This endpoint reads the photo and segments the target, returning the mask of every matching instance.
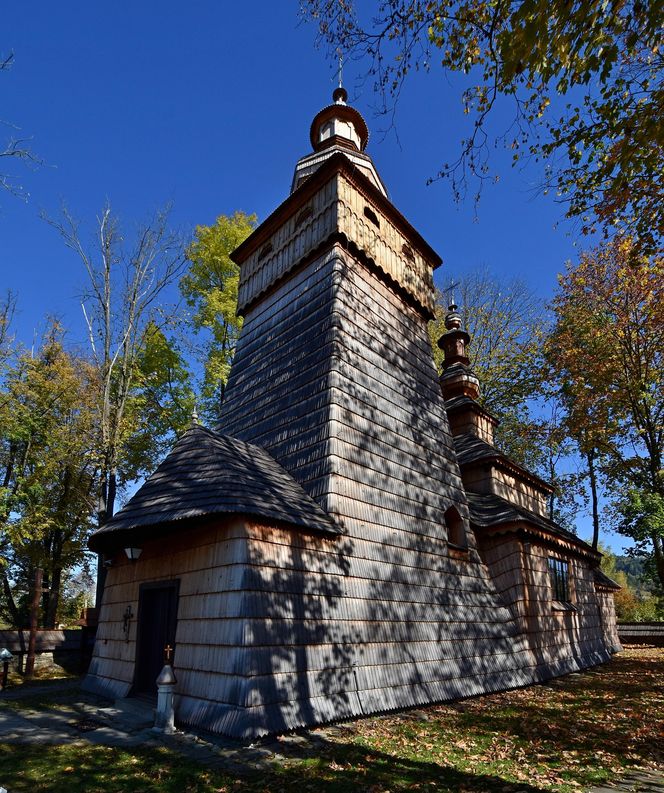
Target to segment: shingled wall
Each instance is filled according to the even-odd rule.
[[[444,511],[453,504],[467,523],[467,507],[434,368],[425,320],[379,277],[337,244],[264,299],[246,318],[227,391],[220,431],[265,447],[337,521],[345,535],[334,541],[335,553],[322,554],[310,548],[304,534],[265,531],[251,542],[253,588],[261,592],[266,618],[254,637],[263,654],[269,646],[276,666],[252,682],[257,707],[269,708],[262,723],[266,729],[324,721],[332,712],[352,716],[531,682],[534,662],[510,612],[500,602],[468,532],[469,551],[459,554],[448,547]],[[284,655],[291,653],[291,671],[282,673]]]
[[[122,697],[131,690],[136,652],[134,624],[125,637],[121,619],[127,603],[137,604],[141,581],[179,580],[175,665],[178,680],[177,719],[239,738],[517,686],[604,660],[609,655],[601,640],[600,616],[589,567],[576,566],[578,610],[573,617],[552,614],[545,556],[535,554],[519,577],[510,554],[492,560],[493,579],[477,548],[426,327],[433,298],[431,272],[439,259],[393,207],[339,155],[334,155],[242,245],[240,305],[246,316],[227,388],[219,432],[265,449],[325,511],[341,534],[315,535],[304,525],[279,526],[263,510],[236,520],[226,518],[191,532],[184,521],[163,540],[146,541],[140,561],[110,569],[101,612],[97,647],[87,687]],[[453,506],[463,534],[449,543],[446,513]]]
[[[581,557],[576,557],[512,535],[488,538],[481,541],[481,552],[503,601],[515,616],[536,661],[535,675],[539,681],[609,660],[612,649],[620,647],[615,638],[615,615],[611,618],[612,597],[596,591],[591,565]],[[556,603],[547,561],[552,555],[569,563],[570,604]]]

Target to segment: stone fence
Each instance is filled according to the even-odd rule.
[[[646,644],[660,646],[664,646],[664,621],[658,622],[618,623],[618,633],[621,643],[626,644]]]

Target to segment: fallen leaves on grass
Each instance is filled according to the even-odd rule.
[[[483,696],[457,703],[434,706],[418,711],[356,722],[346,740],[384,753],[390,757],[429,762],[481,777],[497,777],[513,783],[526,782],[539,789],[568,790],[605,781],[622,774],[631,766],[656,769],[664,769],[664,693],[664,648],[629,648],[603,667],[553,681],[549,684]]]

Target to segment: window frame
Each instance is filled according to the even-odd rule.
[[[444,521],[446,529],[448,546],[454,550],[460,552],[467,553],[469,549],[468,534],[462,517],[457,508],[453,504],[444,512]]]
[[[553,593],[553,600],[565,604],[572,605],[570,583],[570,567],[569,560],[553,556],[549,556],[547,560],[547,567]]]

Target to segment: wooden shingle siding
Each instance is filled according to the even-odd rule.
[[[581,659],[582,666],[606,660],[619,645],[613,634],[611,615],[596,591],[592,568],[583,559],[571,557],[567,559],[569,567],[571,610],[564,610],[556,603],[547,562],[553,551],[536,543],[526,543],[515,538],[511,540],[495,537],[481,542],[481,552],[504,599],[510,603],[513,613],[519,616],[523,630],[538,662],[537,673],[544,678],[573,668],[575,659]]]
[[[476,679],[490,674],[515,686],[532,678],[533,662],[508,610],[502,607],[478,557],[460,561],[449,556],[443,513],[453,502],[464,517],[468,514],[443,402],[437,383],[426,326],[419,312],[405,304],[394,291],[337,245],[269,294],[248,314],[227,390],[220,431],[263,445],[343,527],[344,537],[312,545],[313,539],[251,523],[246,608],[249,646],[262,652],[251,690],[251,705],[264,705],[291,726],[325,717],[315,709],[334,696],[348,697],[345,713],[359,716],[367,709],[398,707],[486,687]],[[311,323],[302,308],[319,313],[326,305],[330,320],[323,351],[306,342],[310,327],[323,321],[320,312]],[[311,393],[328,395],[327,411],[313,413],[302,403],[301,384],[311,376]],[[310,460],[328,460],[328,476],[310,475]],[[298,377],[291,392],[288,377],[266,380],[280,366]],[[281,419],[288,412],[289,422],[280,436]],[[317,422],[324,422],[328,432],[317,432]],[[263,418],[272,405],[272,423]],[[259,412],[245,410],[249,401]],[[270,659],[281,659],[270,670]],[[317,365],[325,359],[327,371]]]
[[[267,256],[260,257],[265,245],[258,249],[242,263],[237,306],[242,313],[265,292],[287,276],[300,261],[318,248],[334,234],[340,233],[350,240],[388,276],[411,294],[427,312],[432,313],[434,296],[432,270],[436,263],[426,259],[417,248],[411,248],[411,257],[404,255],[404,246],[410,241],[375,207],[371,209],[380,219],[378,228],[366,218],[364,211],[367,206],[371,207],[371,197],[362,192],[340,172],[332,176],[313,197],[309,204],[313,212],[299,224],[300,212],[296,204],[289,220],[278,227],[269,239],[271,250]]]
[[[132,686],[136,650],[136,618],[125,635],[123,619],[128,605],[136,615],[141,584],[177,580],[179,593],[174,662],[177,679],[176,718],[181,722],[241,738],[523,685],[607,659],[604,623],[610,616],[608,604],[598,602],[591,566],[575,556],[569,560],[575,612],[552,609],[547,547],[523,543],[521,537],[488,536],[493,520],[525,521],[551,533],[556,525],[492,495],[467,498],[434,365],[426,323],[433,307],[433,268],[441,260],[365,178],[356,177],[343,156],[334,154],[232,254],[240,264],[239,311],[246,316],[226,389],[218,432],[206,437],[211,449],[237,450],[240,466],[231,477],[195,475],[196,454],[182,461],[200,486],[191,501],[235,507],[235,518],[209,514],[208,523],[160,539],[146,535],[141,558],[132,564],[117,553],[109,572],[101,610],[99,635],[87,688],[124,697]],[[166,465],[156,479],[171,490],[154,496],[153,508],[175,511],[179,484]],[[462,552],[448,544],[445,514],[452,506],[458,513],[469,547]],[[479,465],[494,447],[460,443]],[[123,520],[146,512],[138,494]],[[578,548],[578,540],[560,530],[559,547]],[[477,525],[481,544],[469,527]]]
[[[214,598],[239,597],[246,569],[247,551],[246,529],[243,521],[228,520],[171,538],[168,544],[158,540],[145,543],[139,562],[130,563],[122,552],[116,555],[109,570],[99,617],[99,624],[93,657],[84,686],[105,696],[127,696],[133,684],[139,590],[141,584],[178,579],[180,583],[180,595],[176,636],[176,664],[180,669],[178,651],[190,643],[197,644],[203,635],[216,645],[224,645],[231,655],[243,642],[247,631],[244,618],[233,618],[214,610],[223,602]],[[123,632],[123,615],[129,605],[132,612],[128,635]],[[194,600],[199,604],[199,608],[191,609]]]

